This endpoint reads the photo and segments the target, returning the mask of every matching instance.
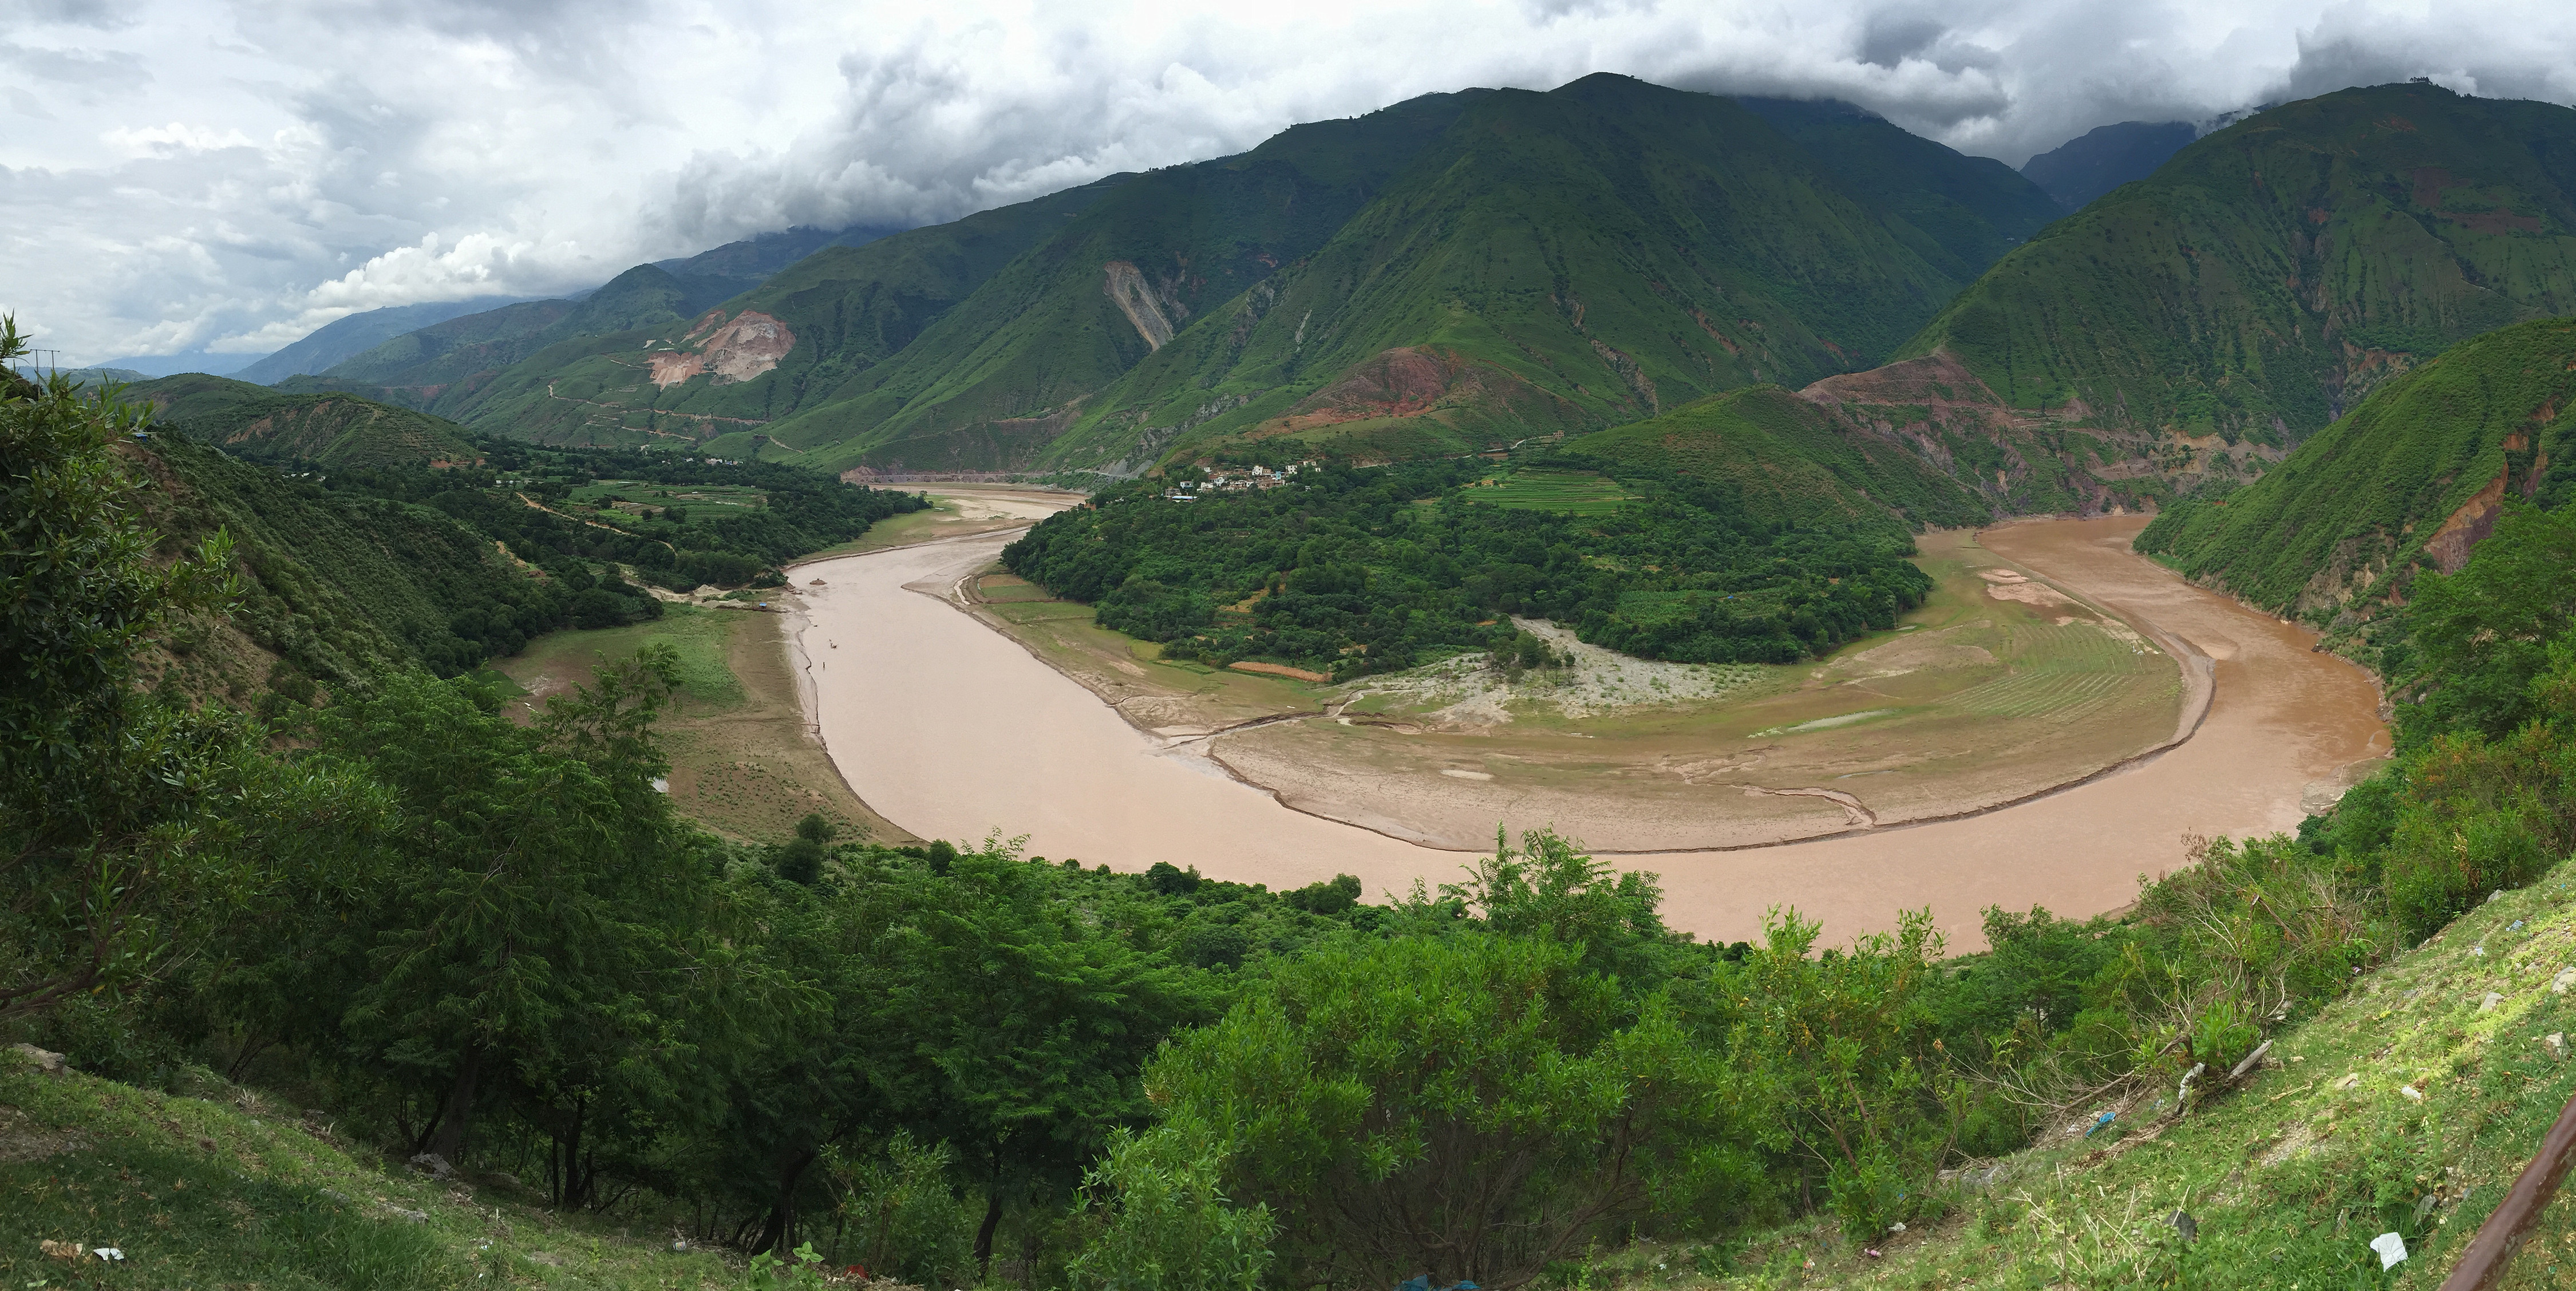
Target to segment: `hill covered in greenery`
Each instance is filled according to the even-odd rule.
[[[1838,408],[1768,384],[1704,398],[1649,419],[1567,440],[1561,453],[1727,487],[1750,515],[1765,523],[1870,529],[1897,517],[1914,526],[1965,527],[1991,520],[1998,508],[1969,484],[1941,469],[1919,445],[1848,421]]]
[[[2361,618],[2389,606],[2419,569],[2455,572],[2511,499],[2553,508],[2576,498],[2576,338],[2576,321],[2555,318],[2507,327],[2464,342],[2387,383],[2252,484],[2217,498],[2182,502],[2160,515],[2138,539],[2138,548],[2265,608],[2327,626],[2340,615]]]
[[[203,624],[174,636],[165,671],[182,689],[251,703],[280,683],[299,694],[312,682],[356,685],[386,670],[419,665],[443,676],[468,671],[550,630],[603,627],[659,616],[659,604],[631,578],[673,590],[779,581],[778,565],[861,535],[877,520],[927,505],[915,496],[863,488],[790,467],[595,450],[546,450],[512,440],[480,438],[438,417],[337,392],[284,392],[218,377],[190,375],[133,384],[124,396],[153,414],[152,430],[119,450],[156,482],[141,501],[170,548],[228,534],[242,600],[219,627]]]
[[[1368,461],[1464,451],[1640,420],[1704,395],[1765,381],[1796,384],[1877,362],[1954,293],[1990,249],[2028,235],[2046,217],[2025,184],[1942,149],[1927,155],[1886,122],[1855,115],[1796,121],[1797,139],[1735,102],[1601,74],[1544,94],[1502,90],[1483,97],[1315,255],[1192,327],[1089,402],[1046,461],[1089,466],[1183,442],[1218,450],[1275,437],[1291,452],[1340,451]],[[1864,143],[1903,160],[1876,165]],[[1907,222],[1910,209],[1936,225],[1928,232]]]
[[[288,393],[224,377],[188,374],[137,383],[127,388],[124,398],[149,402],[155,409],[155,424],[252,459],[344,467],[472,463],[479,456],[462,428],[445,419],[347,394],[320,392]]]
[[[699,445],[726,456],[789,455],[818,466],[1139,468],[1184,439],[1293,433],[1385,458],[1606,426],[1758,380],[1800,383],[1881,359],[1997,255],[2055,215],[2043,193],[1995,162],[1964,157],[1843,104],[1766,101],[1754,105],[1597,76],[1548,94],[1476,91],[1426,96],[1357,118],[1297,125],[1243,155],[1128,176],[855,246],[827,246],[715,309],[680,300],[643,265],[567,316],[551,301],[440,323],[294,384],[352,389],[550,444]],[[617,319],[601,319],[600,296],[652,296]]]
[[[2375,386],[2467,338],[2517,321],[2576,312],[2576,110],[2547,103],[2469,98],[2427,83],[2343,90],[2265,111],[2184,147],[2147,179],[2111,192],[2001,259],[1904,347],[1905,356],[1946,353],[2016,413],[2049,413],[2068,426],[2245,441],[2285,450],[2351,409]]]

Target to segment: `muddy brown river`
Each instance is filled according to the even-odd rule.
[[[1894,925],[1899,910],[1929,907],[1955,950],[1977,949],[1983,908],[2040,906],[2078,917],[2128,905],[2140,878],[2180,865],[2186,836],[2246,836],[2287,829],[2390,746],[2368,675],[2312,647],[2314,635],[2195,587],[2128,550],[2142,517],[2024,522],[1980,534],[1983,546],[2203,657],[2211,702],[2191,737],[2169,750],[2083,784],[1975,816],[1752,849],[1620,855],[1616,863],[1661,874],[1668,923],[1713,940],[1756,937],[1766,910],[1786,906],[1823,921],[1828,944]],[[1234,779],[1190,744],[1172,748],[1132,726],[1093,694],[949,603],[956,582],[992,561],[1007,532],[819,561],[795,571],[807,618],[792,634],[808,679],[807,702],[836,765],[874,809],[919,835],[965,841],[1025,835],[1030,853],[1139,871],[1158,861],[1280,890],[1352,872],[1376,895],[1456,879],[1468,857],[1287,809],[1265,791]]]

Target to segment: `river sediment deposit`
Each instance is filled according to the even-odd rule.
[[[1520,775],[1512,759],[1466,761],[1455,750],[1478,733],[1418,722],[1404,742],[1371,730],[1376,760],[1335,760],[1351,691],[1236,673],[1210,677],[1204,694],[1177,698],[1124,658],[1024,644],[980,621],[982,575],[1011,534],[991,533],[811,562],[793,572],[804,609],[793,633],[818,730],[848,781],[878,811],[917,835],[967,841],[1026,834],[1031,853],[1138,870],[1160,861],[1282,889],[1352,872],[1376,895],[1453,879],[1500,822],[1515,830],[1550,825],[1662,877],[1667,921],[1707,938],[1751,938],[1774,905],[1824,919],[1829,942],[1892,926],[1900,909],[1929,906],[1957,949],[1977,946],[1980,912],[1991,904],[2084,916],[2132,901],[2138,879],[2179,865],[2186,835],[2245,835],[2288,829],[2388,747],[2371,679],[2349,663],[2311,650],[2312,635],[2186,583],[2127,549],[2141,518],[2023,522],[1964,536],[1961,569],[1990,611],[1916,634],[1867,643],[1760,701],[1788,716],[1730,716],[1759,730],[1666,729],[1666,761],[1701,769],[1651,786],[1670,810],[1640,810],[1631,785],[1589,795],[1579,762]],[[2057,746],[1965,739],[1962,712],[2008,721],[2030,714],[1922,679],[1994,652],[1997,627],[2072,633],[2105,659],[2113,642],[2133,660],[2092,669]],[[1941,771],[1762,781],[1746,760],[1765,747],[1829,763]],[[1030,606],[1013,628],[1099,634],[1075,606]]]

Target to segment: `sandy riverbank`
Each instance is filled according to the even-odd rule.
[[[1226,877],[1288,887],[1351,871],[1377,892],[1455,877],[1462,854],[1398,842],[1412,800],[1393,792],[1379,797],[1391,810],[1361,829],[1291,810],[1208,760],[1199,741],[1160,740],[947,601],[959,580],[986,565],[1008,535],[988,535],[801,566],[810,622],[799,635],[811,664],[817,724],[848,779],[877,809],[917,833],[955,838],[1028,833],[1032,851],[1139,869],[1161,859]],[[2126,550],[2135,519],[2018,524],[1983,535],[1996,554],[2115,613],[2184,657],[2205,656],[2210,701],[2189,742],[2088,783],[1974,817],[1738,851],[1660,851],[1623,859],[1662,873],[1675,925],[1726,939],[1752,934],[1766,906],[1785,904],[1826,919],[1835,938],[1890,925],[1898,908],[1929,905],[1956,940],[1973,943],[1980,910],[1991,903],[2085,914],[2126,904],[2139,876],[2178,864],[2184,834],[2245,834],[2295,826],[2311,788],[2387,748],[2368,677],[2339,660],[2309,652],[2306,634],[2192,587]],[[1834,829],[1856,819],[1834,797],[1778,797],[1784,810],[1823,813]],[[1506,813],[1514,828],[1550,823]],[[1441,777],[1472,792],[1488,782]]]

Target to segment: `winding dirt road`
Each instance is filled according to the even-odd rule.
[[[2206,658],[2214,698],[2191,738],[2165,752],[2084,784],[1980,815],[1746,850],[1623,854],[1618,863],[1661,873],[1668,922],[1706,938],[1752,938],[1769,907],[1790,906],[1824,921],[1829,943],[1893,925],[1900,909],[1929,906],[1956,950],[1979,947],[1981,911],[1991,904],[2084,916],[2130,903],[2138,879],[2179,865],[2185,835],[2249,835],[2294,828],[2311,804],[2389,746],[2370,678],[2347,662],[2311,650],[2312,635],[2187,584],[2127,549],[2141,518],[2013,524],[1980,535],[1985,547]],[[794,635],[819,731],[851,785],[886,817],[927,838],[1026,834],[1031,853],[1138,870],[1160,861],[1278,890],[1353,872],[1373,894],[1455,879],[1467,857],[1291,810],[1208,760],[1199,741],[1165,748],[1084,689],[948,603],[957,581],[988,563],[1012,535],[1003,532],[819,561],[795,571],[807,614]]]

